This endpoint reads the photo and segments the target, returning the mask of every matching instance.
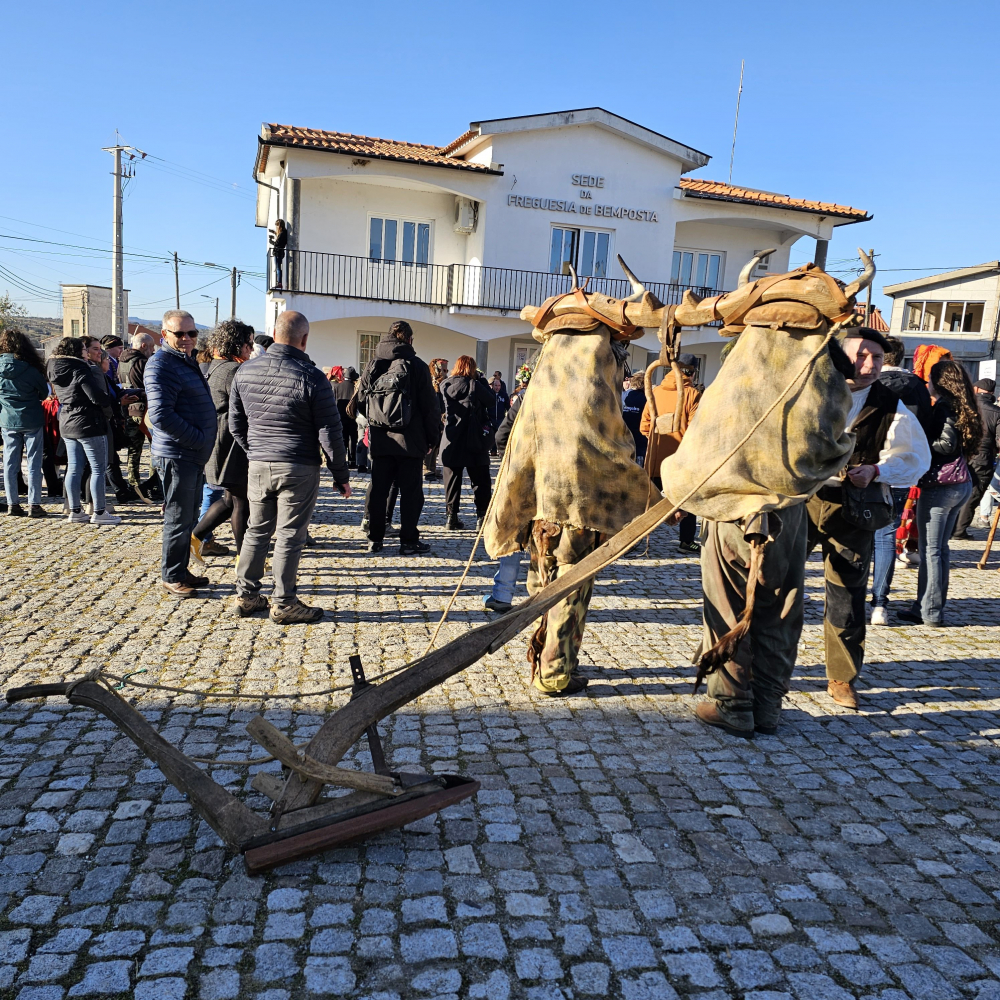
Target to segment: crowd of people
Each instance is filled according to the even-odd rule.
[[[198,351],[198,329],[189,313],[173,309],[164,315],[160,344],[140,331],[126,348],[118,338],[64,337],[45,363],[26,336],[14,329],[0,330],[0,401],[7,514],[46,518],[41,494],[43,475],[50,497],[62,496],[68,521],[111,527],[122,520],[112,503],[161,505],[163,516],[161,579],[164,590],[180,599],[195,596],[209,581],[200,571],[208,556],[236,555],[237,614],[265,611],[281,623],[318,621],[324,612],[297,599],[296,576],[325,463],[341,496],[350,496],[350,471],[371,472],[362,525],[372,554],[384,553],[386,535],[398,532],[400,556],[420,555],[431,549],[420,535],[425,482],[443,481],[446,529],[461,530],[462,482],[470,483],[477,528],[481,530],[492,496],[491,456],[501,460],[533,371],[528,364],[519,368],[511,394],[498,370],[488,379],[471,356],[423,361],[416,353],[409,323],[393,322],[366,368],[317,368],[306,352],[310,324],[299,312],[282,313],[271,339],[236,319],[220,322]],[[863,328],[843,341],[853,371],[848,427],[858,439],[845,479],[830,480],[805,506],[809,550],[822,551],[825,577],[825,646],[829,692],[843,706],[858,707],[855,682],[862,671],[868,602],[872,626],[903,622],[941,627],[948,594],[951,538],[968,538],[970,524],[983,525],[1000,494],[994,477],[1000,441],[1000,416],[993,379],[972,382],[964,367],[939,347],[919,348],[914,373],[903,368],[903,342]],[[683,353],[677,360],[680,385],[672,372],[647,394],[643,374],[632,375],[622,388],[621,411],[635,442],[635,458],[660,490],[660,463],[676,451],[702,400],[695,356]],[[521,551],[501,557],[484,608],[501,614],[512,608],[522,559]],[[917,597],[908,607],[890,611],[889,598],[895,570],[899,565],[918,568]],[[702,550],[694,515],[679,518],[679,549],[686,554]],[[271,599],[262,594],[265,561],[273,539]],[[213,537],[228,521],[236,553]],[[143,454],[149,443],[149,474],[143,479]]]

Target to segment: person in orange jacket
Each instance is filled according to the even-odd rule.
[[[690,353],[678,355],[678,362],[683,378],[683,397],[679,422],[674,426],[678,399],[674,375],[670,370],[661,383],[653,388],[653,400],[656,406],[657,420],[654,428],[650,403],[648,399],[641,415],[640,432],[649,440],[644,467],[657,488],[661,490],[660,467],[663,460],[676,452],[698,406],[702,394],[693,381],[698,365],[697,358]],[[684,552],[699,552],[699,546],[694,542],[697,520],[693,514],[685,514],[679,523],[679,549]]]

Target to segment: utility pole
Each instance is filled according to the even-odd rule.
[[[125,314],[123,281],[123,238],[122,185],[123,176],[121,152],[128,152],[132,161],[137,153],[144,159],[147,154],[131,146],[118,143],[116,131],[116,144],[111,147],[104,147],[103,151],[111,152],[114,157],[113,221],[112,280],[112,334],[125,342],[127,331],[127,318]],[[129,178],[134,175],[130,168]]]
[[[865,326],[869,326],[872,313],[872,283],[869,283],[867,291],[867,298],[865,312]],[[872,247],[869,252],[869,256],[874,260],[875,251]]]
[[[175,281],[175,308],[179,310],[180,308],[179,273],[179,265],[178,254],[175,250],[173,254],[174,261]]]
[[[237,268],[233,267],[231,270],[231,318],[236,319],[237,276]]]
[[[214,297],[215,307],[215,320],[214,327],[218,329],[219,317],[219,297]],[[212,302],[213,297],[209,295],[203,293],[201,297],[207,298]]]

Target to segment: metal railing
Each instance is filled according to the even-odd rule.
[[[287,250],[279,266],[272,251],[267,255],[268,290],[436,306],[444,308],[465,306],[517,313],[526,305],[538,305],[549,297],[569,292],[573,286],[571,276],[514,269],[461,264],[441,265],[386,260],[301,250]],[[700,298],[718,294],[722,291],[708,287],[647,281],[646,288],[664,304],[679,304],[685,291],[691,288]],[[586,290],[621,299],[632,293],[627,279],[591,277]]]

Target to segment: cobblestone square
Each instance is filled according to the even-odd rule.
[[[822,660],[822,581],[819,560],[809,563],[806,630],[779,734],[745,743],[694,722],[691,655],[701,633],[698,560],[677,554],[675,529],[660,529],[648,545],[603,573],[595,592],[582,658],[592,682],[586,697],[544,701],[528,692],[524,635],[398,713],[380,726],[394,768],[468,774],[483,783],[477,797],[406,828],[253,878],[165,779],[107,719],[57,698],[0,709],[0,997],[32,1000],[95,996],[147,1000],[289,1000],[316,996],[550,1000],[587,997],[785,1000],[1000,998],[1000,573],[976,570],[983,542],[954,545],[948,628],[894,627],[870,630],[860,714],[839,709],[827,695]],[[326,478],[300,574],[300,595],[329,613],[318,625],[280,627],[266,619],[232,617],[233,560],[211,559],[205,599],[176,602],[159,588],[159,521],[154,508],[129,507],[120,528],[0,518],[2,686],[57,680],[99,667],[189,689],[241,692],[238,701],[128,690],[159,733],[190,755],[213,758],[212,777],[259,810],[269,802],[249,787],[254,772],[279,766],[225,764],[260,754],[244,727],[259,712],[297,743],[307,740],[340,701],[335,697],[266,700],[265,695],[317,690],[349,680],[348,655],[358,652],[370,676],[419,656],[462,570],[474,533],[445,531],[442,488],[431,484],[424,516],[429,557],[368,556],[360,525],[366,477],[350,500],[335,498]],[[441,636],[444,641],[486,620],[480,603],[494,568],[481,552]],[[915,593],[916,572],[898,568],[893,597],[899,602]],[[371,769],[364,740],[342,764]]]

